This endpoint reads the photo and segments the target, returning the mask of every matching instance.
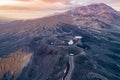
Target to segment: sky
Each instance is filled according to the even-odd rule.
[[[3,19],[31,19],[38,18],[51,15],[58,13],[63,12],[70,9],[80,6],[82,6],[95,3],[104,3],[110,6],[119,11],[120,11],[120,0],[0,0],[0,18]]]

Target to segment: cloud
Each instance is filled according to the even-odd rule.
[[[17,0],[15,1],[26,2],[35,2],[42,3],[40,2],[48,3],[52,3],[50,4],[55,3],[59,3],[66,4],[70,2],[72,0]]]
[[[0,17],[4,17],[3,16],[10,18],[22,19],[26,19],[37,18],[53,14],[57,12],[60,12],[66,10],[66,8],[69,6],[62,2],[47,2],[39,0],[38,2],[38,0],[32,1],[29,0],[25,1],[25,4],[23,0],[19,0],[19,4],[17,3],[18,4],[4,5],[0,5]],[[27,3],[26,3],[27,1],[29,2]]]
[[[30,0],[16,0],[19,1],[26,1],[24,2],[28,1],[32,1]]]
[[[14,6],[0,6],[0,10],[30,10],[30,8],[26,7]]]
[[[70,5],[64,3],[68,1],[66,0],[67,1],[63,0],[18,0],[21,2],[19,4],[15,4],[11,5],[0,6],[0,9],[4,8],[2,9],[8,9],[12,10],[16,9],[20,10],[24,9],[23,10],[27,9],[25,10],[39,10],[37,11],[41,10],[45,11],[46,10],[53,10],[51,9],[56,10],[58,10],[56,9],[60,10],[68,8]],[[21,1],[27,1],[31,3],[25,3]]]
[[[58,3],[68,4],[70,0],[42,0],[42,1],[50,3],[55,3],[60,2]]]

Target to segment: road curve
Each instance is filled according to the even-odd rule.
[[[70,80],[71,78],[72,73],[74,69],[74,56],[69,56],[71,55],[68,56],[70,68],[67,75],[66,76],[64,80]]]

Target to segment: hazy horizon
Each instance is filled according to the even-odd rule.
[[[0,19],[7,20],[5,19],[9,20],[13,19],[11,20],[29,19],[32,19],[44,17],[50,15],[54,15],[52,14],[63,12],[70,9],[80,6],[83,6],[91,4],[100,3],[104,3],[110,6],[115,9],[115,10],[120,11],[120,4],[119,6],[120,1],[118,0],[113,0],[115,1],[111,0],[106,0],[102,1],[104,0],[99,1],[95,0],[92,1],[88,0],[3,0],[5,1],[1,0],[0,1]]]

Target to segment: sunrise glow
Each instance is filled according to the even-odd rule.
[[[92,0],[0,0],[0,17],[4,18],[19,19],[29,19],[42,17],[56,13],[65,11],[71,8],[80,6],[94,3],[105,3],[109,5],[115,9],[119,11],[120,11],[120,5],[117,3],[120,3],[120,0],[110,0],[108,3],[108,0],[99,0],[101,1],[95,0],[90,1]]]

